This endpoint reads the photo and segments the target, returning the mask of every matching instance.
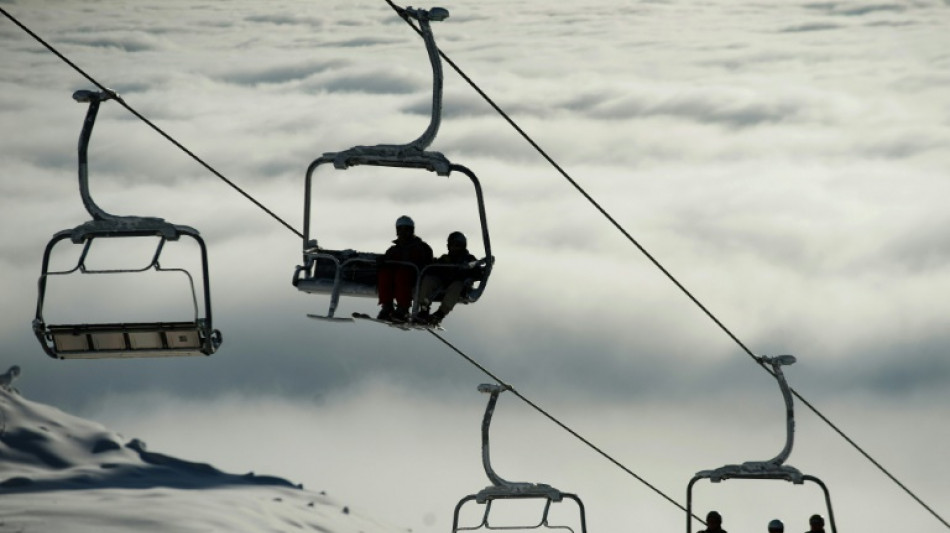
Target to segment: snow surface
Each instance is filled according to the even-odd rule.
[[[222,472],[208,464],[192,462],[149,450],[140,439],[128,439],[92,421],[73,416],[53,407],[25,399],[8,383],[0,387],[0,532],[58,532],[81,533],[124,531],[149,532],[259,532],[314,531],[329,533],[363,533],[403,531],[355,514],[323,493],[313,493],[282,478],[251,473],[241,475]]]

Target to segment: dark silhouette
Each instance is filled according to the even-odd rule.
[[[706,522],[707,528],[698,533],[728,533],[721,528],[722,518],[718,512],[713,510],[708,513],[706,517]]]
[[[378,271],[377,290],[381,309],[377,318],[397,322],[404,322],[408,319],[414,285],[419,271],[434,260],[431,247],[415,234],[414,220],[407,216],[402,216],[395,222],[397,237],[382,258]],[[394,308],[393,302],[394,298],[396,304]]]
[[[818,514],[813,514],[809,519],[809,524],[810,528],[807,533],[825,533],[824,524],[824,520],[822,516]]]
[[[478,260],[467,250],[467,239],[463,233],[456,231],[449,235],[447,241],[447,253],[439,257],[434,264],[439,266],[429,269],[422,280],[420,290],[420,310],[417,317],[417,321],[437,326],[451,311],[458,302],[464,290],[471,285],[476,274],[474,263]],[[444,291],[441,304],[435,312],[430,314],[431,298],[440,289]]]

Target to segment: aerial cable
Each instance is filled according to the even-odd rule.
[[[764,370],[774,376],[773,372],[717,317],[674,276],[567,172],[454,62],[440,49],[438,54],[519,134],[601,214],[690,300],[750,357]],[[893,475],[795,390],[791,389],[792,394],[797,398],[856,450],[950,530],[950,524]],[[389,0],[384,0],[421,36],[421,31],[409,18],[402,15],[402,9]]]
[[[292,232],[303,238],[303,234],[253,197],[210,165],[129,105],[116,93],[103,85],[62,54],[56,49],[14,17],[1,6],[0,12],[51,52],[101,90],[114,96],[116,101],[123,107],[210,172],[219,178]]]
[[[683,511],[688,511],[685,507],[674,499],[666,494],[629,468],[552,415],[518,391],[511,385],[507,383],[446,339],[433,329],[427,329],[431,334],[464,359],[511,392],[525,403],[566,431],[613,464]],[[693,518],[705,524],[704,520],[694,514]]]

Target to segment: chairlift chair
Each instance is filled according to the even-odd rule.
[[[119,97],[112,91],[97,92],[81,90],[72,94],[75,101],[89,104],[79,142],[79,182],[82,201],[93,219],[76,227],[58,232],[46,246],[39,281],[38,299],[33,329],[44,351],[51,357],[61,359],[123,358],[212,355],[222,342],[221,333],[212,326],[207,249],[198,231],[188,226],[170,224],[161,218],[111,215],[100,208],[90,196],[88,180],[88,145],[101,102]],[[179,273],[186,276],[191,291],[194,316],[186,320],[163,322],[137,322],[58,324],[48,324],[43,314],[49,276],[64,276],[72,274],[111,274],[144,272],[148,270]],[[93,242],[99,239],[126,239],[131,238],[158,239],[149,264],[137,269],[104,269],[88,268],[86,264]],[[192,274],[183,268],[162,268],[160,258],[166,243],[178,241],[183,236],[193,239],[200,247],[201,269],[201,286],[203,309],[199,309],[198,296]],[[50,260],[53,249],[59,242],[68,241],[82,247],[75,266],[68,270],[50,271]]]
[[[491,467],[489,444],[489,429],[492,417],[499,395],[510,388],[505,386],[494,384],[483,384],[478,386],[478,391],[490,394],[482,424],[482,460],[486,475],[493,484],[475,494],[463,497],[455,507],[453,521],[453,533],[464,531],[487,530],[517,530],[532,529],[561,530],[574,533],[573,529],[566,525],[552,525],[549,521],[549,512],[553,504],[560,504],[566,499],[572,500],[578,508],[580,533],[586,533],[586,517],[584,504],[577,495],[564,492],[546,484],[523,482],[510,482],[500,477]],[[528,498],[545,502],[539,522],[521,526],[503,525],[493,525],[490,521],[492,503],[498,500],[528,500]],[[480,522],[473,526],[459,526],[460,516],[463,506],[472,501],[484,506]]]
[[[459,302],[467,304],[477,301],[485,289],[493,264],[483,196],[478,178],[470,169],[450,162],[442,153],[424,150],[434,140],[440,124],[443,80],[441,62],[430,25],[430,21],[441,21],[448,17],[448,11],[442,8],[422,9],[400,8],[398,13],[405,18],[412,18],[419,22],[433,72],[433,91],[431,119],[427,128],[418,139],[403,145],[356,146],[341,152],[328,152],[312,162],[307,169],[305,186],[303,246],[303,264],[296,267],[292,282],[298,290],[309,293],[330,295],[329,309],[327,315],[308,315],[314,318],[333,321],[353,321],[350,317],[335,317],[340,295],[376,298],[378,266],[384,254],[356,251],[351,249],[333,250],[320,247],[312,229],[312,184],[315,171],[322,165],[332,165],[335,169],[342,170],[362,165],[367,166],[420,169],[448,177],[455,173],[466,175],[474,186],[478,208],[484,256],[473,265],[475,274]],[[419,311],[418,292],[422,277],[436,269],[457,268],[444,265],[430,265],[420,268],[411,263],[391,261],[387,263],[402,265],[413,270],[416,275],[412,314]],[[441,301],[442,294],[435,294],[432,301]]]
[[[701,479],[708,479],[714,484],[728,479],[783,480],[800,486],[806,481],[812,482],[820,486],[824,495],[831,533],[836,533],[836,526],[829,491],[826,485],[816,477],[802,473],[797,468],[784,464],[791,452],[793,444],[795,427],[792,395],[781,366],[795,364],[796,358],[791,355],[781,355],[774,357],[765,356],[757,358],[760,363],[769,364],[775,377],[779,384],[786,406],[786,442],[784,447],[775,458],[765,461],[750,461],[740,464],[727,465],[711,470],[698,471],[688,484],[686,517],[687,521],[687,533],[692,533],[692,492],[694,484]]]

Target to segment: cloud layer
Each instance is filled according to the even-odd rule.
[[[451,18],[434,26],[440,46],[663,266],[755,354],[793,353],[800,358],[789,380],[821,405],[870,401],[898,413],[947,403],[946,289],[950,288],[945,202],[950,154],[946,6],[939,2],[870,5],[857,2],[754,3],[612,2],[506,4],[492,1],[450,3]],[[3,360],[29,368],[24,380],[39,400],[91,409],[102,395],[158,391],[199,402],[225,395],[272,395],[307,402],[331,401],[368,382],[433,392],[429,401],[466,397],[485,376],[426,334],[406,334],[371,325],[330,325],[304,317],[325,310],[328,299],[297,293],[289,282],[300,257],[300,239],[114,103],[104,104],[93,138],[90,167],[94,196],[108,211],[154,215],[198,228],[209,244],[215,321],[226,339],[220,352],[208,359],[71,362],[46,360],[30,331],[42,248],[54,233],[88,219],[76,192],[75,145],[85,108],[70,99],[71,92],[91,85],[6,20],[0,23],[0,121],[0,199],[0,292],[4,293],[0,345]],[[180,2],[64,2],[7,2],[3,6],[137,109],[295,228],[303,228],[304,171],[315,157],[355,145],[409,142],[426,128],[430,103],[430,70],[419,39],[383,2],[231,2],[227,7]],[[448,338],[504,378],[546,399],[572,399],[619,410],[676,399],[680,424],[702,424],[692,409],[725,390],[751,404],[775,401],[774,385],[732,340],[446,66],[444,120],[433,148],[477,172],[484,189],[496,268],[481,302],[457,310],[446,323]],[[463,230],[475,250],[482,249],[471,186],[458,176],[326,170],[315,189],[315,235],[328,245],[372,251],[387,246],[395,217],[409,213],[437,252],[450,231]],[[898,447],[905,439],[875,431],[884,421],[854,408],[844,420],[872,447]],[[374,310],[371,300],[344,300],[341,313]],[[656,426],[667,446],[685,435]],[[923,471],[909,482],[929,487],[936,478]],[[834,448],[833,459],[852,456],[847,448]],[[91,309],[70,303],[80,317]]]

